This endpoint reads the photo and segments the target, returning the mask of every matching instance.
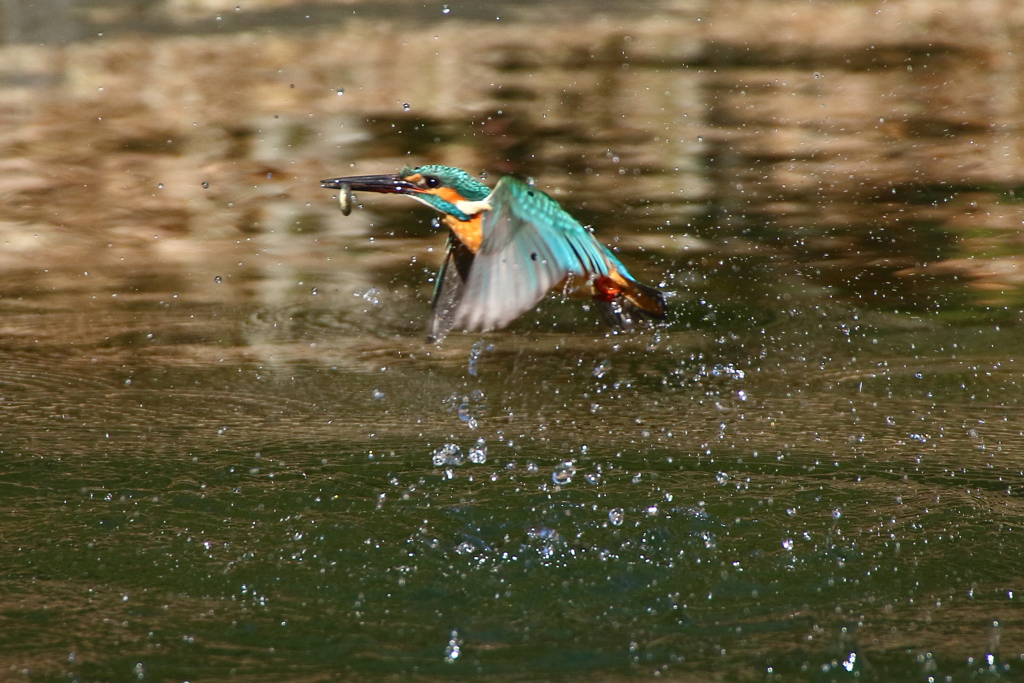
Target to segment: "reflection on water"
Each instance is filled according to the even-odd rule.
[[[0,599],[0,666],[25,680],[266,680],[469,674],[524,678],[649,675],[746,680],[950,680],[1020,676],[1020,464],[1019,278],[1022,181],[1018,41],[1024,16],[998,1],[944,2],[379,3],[5,3],[0,48],[0,494],[7,594]],[[343,217],[319,179],[428,162],[532,178],[620,254],[633,273],[668,290],[673,311],[666,325],[634,335],[606,335],[595,313],[553,298],[500,334],[451,336],[442,346],[424,346],[421,334],[443,242],[424,211],[383,196]]]
[[[931,310],[947,303],[935,283],[963,277],[975,288],[968,301],[1003,305],[1015,302],[1019,233],[1020,140],[1012,16],[997,25],[996,3],[977,2],[915,15],[908,2],[873,10],[855,3],[823,6],[751,3],[665,3],[653,14],[615,3],[588,15],[581,30],[566,31],[565,17],[554,8],[508,6],[506,21],[491,20],[487,8],[455,4],[432,15],[419,8],[405,21],[382,17],[362,5],[291,9],[270,5],[219,7],[177,15],[173,4],[159,4],[136,16],[126,10],[57,12],[91,40],[39,45],[40,27],[9,28],[2,70],[5,160],[0,171],[7,267],[48,272],[68,289],[81,261],[138,270],[252,281],[297,281],[318,261],[350,276],[344,287],[382,285],[380,262],[366,262],[366,249],[399,267],[428,244],[368,243],[397,235],[419,240],[431,234],[421,213],[387,202],[343,220],[311,178],[365,171],[393,171],[407,162],[436,161],[484,173],[528,175],[625,252],[655,252],[664,272],[711,264],[691,261],[695,250],[743,269],[751,260],[824,287],[854,303]],[[6,15],[17,18],[29,10],[12,1]],[[137,29],[172,32],[155,41]]]

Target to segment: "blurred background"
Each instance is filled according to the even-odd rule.
[[[691,680],[1020,680],[1024,667],[1021,561],[1024,424],[1019,405],[1024,238],[1023,4],[1009,0],[731,0],[463,2],[234,0],[0,0],[0,542],[0,670],[5,680],[301,681],[462,677],[528,680],[669,677]],[[634,334],[610,334],[584,305],[553,297],[500,333],[457,334],[433,347],[421,338],[444,242],[427,209],[396,197],[365,195],[346,218],[320,178],[394,171],[424,162],[460,166],[491,184],[506,173],[533,180],[620,255],[634,275],[665,290],[672,310],[666,322]]]

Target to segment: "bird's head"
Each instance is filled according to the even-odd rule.
[[[420,201],[445,214],[451,215],[461,221],[468,221],[472,215],[482,210],[480,204],[490,193],[491,189],[465,171],[453,167],[438,165],[425,165],[414,168],[406,166],[397,174],[391,175],[342,177],[320,181],[323,188],[340,189],[347,185],[353,191],[404,194]]]

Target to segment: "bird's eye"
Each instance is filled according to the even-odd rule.
[[[424,180],[426,187],[431,188],[436,188],[441,185],[441,181],[437,177],[429,176],[425,176]]]

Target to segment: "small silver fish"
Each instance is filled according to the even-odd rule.
[[[355,198],[350,186],[346,184],[341,184],[338,188],[338,201],[341,212],[346,216],[350,215]]]

